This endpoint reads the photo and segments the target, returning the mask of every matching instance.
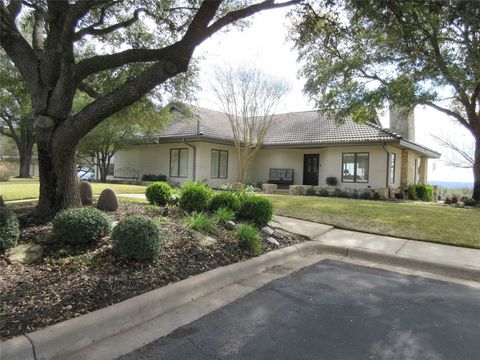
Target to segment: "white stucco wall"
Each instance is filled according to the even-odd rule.
[[[356,146],[307,149],[263,149],[258,152],[249,169],[248,182],[267,182],[270,168],[294,168],[294,183],[298,185],[303,184],[303,166],[305,154],[320,154],[319,185],[326,186],[325,179],[329,176],[336,176],[339,182],[338,187],[351,189],[380,188],[386,187],[387,155],[386,151],[397,153],[395,183],[388,185],[392,187],[400,187],[400,179],[402,155],[401,149],[389,145],[385,149],[380,145],[375,146]],[[170,144],[144,145],[133,146],[121,150],[117,153],[115,161],[115,169],[126,167],[134,168],[139,172],[140,176],[147,173],[164,174],[172,181],[183,183],[186,179],[193,179],[193,149],[182,143],[172,143]],[[213,187],[219,187],[223,184],[237,182],[237,161],[235,148],[231,146],[202,142],[192,142],[191,144],[196,147],[197,155],[195,176],[197,180],[205,181]],[[369,181],[365,183],[341,183],[342,154],[346,152],[369,152]],[[170,177],[170,152],[172,148],[189,148],[188,167],[188,178]],[[211,153],[212,149],[228,151],[228,177],[224,179],[211,179]]]
[[[143,145],[137,145],[122,149],[117,152],[115,160],[115,171],[124,167],[132,168],[138,171],[140,178],[144,174],[162,174],[167,176],[170,181],[182,183],[188,179],[192,179],[193,171],[193,150],[184,143],[169,143],[167,144]],[[188,155],[188,178],[170,177],[170,149],[176,149],[179,148],[184,148],[189,150]]]

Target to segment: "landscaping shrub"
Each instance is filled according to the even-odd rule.
[[[150,204],[160,206],[164,206],[170,201],[172,194],[172,190],[169,184],[162,182],[154,182],[147,187],[145,193],[146,197]]]
[[[381,196],[378,192],[374,191],[372,196],[373,200],[381,200]]]
[[[65,210],[57,214],[52,222],[53,228],[53,236],[58,241],[74,245],[84,245],[93,243],[110,234],[112,226],[111,220],[102,212],[96,208],[85,207]]]
[[[239,240],[239,245],[244,248],[245,248],[254,254],[258,255],[262,250],[262,239],[258,231],[254,226],[247,224],[243,224],[236,228],[235,233]]]
[[[9,175],[8,173],[4,171],[0,171],[0,182],[4,182],[9,181],[10,176]]]
[[[141,178],[142,181],[153,181],[166,182],[167,180],[167,176],[162,174],[157,175],[153,174],[143,174]]]
[[[239,213],[239,217],[248,221],[254,222],[256,225],[261,226],[266,224],[272,219],[273,213],[273,206],[270,200],[266,198],[258,196],[254,196],[244,200],[240,206]]]
[[[234,212],[238,211],[239,207],[239,199],[234,193],[230,192],[222,192],[214,195],[211,199],[209,209],[210,207],[210,211],[214,212],[221,208],[226,208],[231,210]]]
[[[453,203],[452,198],[449,196],[447,196],[444,201],[445,204],[449,205]]]
[[[204,233],[215,234],[218,232],[215,222],[206,214],[202,212],[198,213],[194,212],[185,219],[186,225],[190,228],[194,230],[199,231]]]
[[[329,196],[329,192],[328,189],[323,188],[319,190],[318,195],[318,196],[323,197],[327,197]]]
[[[342,189],[336,188],[334,191],[333,196],[335,197],[344,198],[348,197],[348,194],[344,191],[340,190]]]
[[[402,192],[398,192],[400,193],[395,193],[395,195],[394,195],[397,200],[403,200],[404,198],[404,193]]]
[[[372,199],[372,193],[369,191],[364,191],[360,196],[361,199],[369,200]]]
[[[308,189],[307,187],[306,194],[308,196],[314,196],[316,195],[316,191],[314,187],[309,187]]]
[[[432,186],[424,184],[415,184],[415,189],[418,200],[428,202],[432,201],[433,195],[433,190]]]
[[[158,224],[153,220],[144,216],[130,216],[120,221],[115,227],[112,234],[113,246],[120,256],[128,259],[141,261],[146,260],[153,260],[159,255],[163,242],[163,238],[161,230]]]
[[[15,214],[6,207],[3,204],[0,208],[0,251],[2,252],[7,249],[16,245],[17,242],[20,235],[19,223]]]
[[[337,186],[338,182],[338,181],[337,177],[334,176],[330,176],[326,178],[326,181],[327,185],[332,186]]]
[[[413,200],[418,200],[417,192],[417,188],[416,185],[412,184],[411,185],[407,185],[409,186],[405,189],[408,199]]]
[[[210,199],[212,195],[212,190],[206,186],[198,183],[192,182],[186,182],[182,188],[180,198],[179,204],[181,208],[187,211],[192,211],[201,212],[207,209],[209,205]]]
[[[214,215],[217,221],[220,222],[225,223],[229,221],[231,221],[235,219],[235,212],[230,209],[225,207],[222,207],[217,210],[216,211]]]
[[[464,205],[467,206],[475,206],[477,203],[478,202],[474,199],[469,198],[465,198],[463,201]]]
[[[358,199],[360,195],[359,194],[357,190],[355,190],[351,193],[350,197],[353,199]]]
[[[457,204],[459,200],[459,196],[455,194],[451,196],[451,199],[453,204]]]

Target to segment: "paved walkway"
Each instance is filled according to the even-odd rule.
[[[298,233],[303,235],[314,241],[320,242],[325,245],[341,249],[352,250],[357,250],[395,259],[412,259],[416,261],[434,263],[447,266],[478,270],[479,274],[478,282],[480,279],[480,250],[459,247],[391,237],[351,231],[336,229],[330,226],[305,221],[281,216],[275,216],[271,225],[293,233]]]

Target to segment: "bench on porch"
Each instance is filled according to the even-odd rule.
[[[268,183],[272,184],[283,185],[293,185],[294,183],[294,169],[278,168],[270,168],[269,175]]]

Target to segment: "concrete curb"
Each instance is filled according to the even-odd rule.
[[[36,360],[47,359],[63,359],[96,342],[153,319],[178,307],[232,284],[249,278],[273,266],[284,264],[308,255],[322,253],[392,265],[401,266],[432,273],[456,277],[467,280],[480,281],[480,269],[449,265],[405,257],[394,254],[375,252],[358,248],[327,245],[315,240],[301,243],[277,250],[249,260],[218,268],[132,298],[122,302],[73,319],[68,320],[0,343],[0,359],[32,359]]]
[[[422,259],[410,258],[395,254],[376,252],[370,250],[352,247],[346,247],[324,244],[316,240],[313,240],[319,245],[311,247],[322,253],[348,257],[355,259],[391,265],[404,267],[415,270],[467,280],[480,282],[480,268],[469,267],[435,262]]]
[[[94,343],[150,320],[189,302],[214,292],[224,287],[251,277],[275,265],[280,265],[293,260],[301,256],[296,246],[289,246],[246,261],[218,268],[126,300],[120,303],[32,332],[0,343],[0,359],[66,359],[68,355],[76,352]]]

